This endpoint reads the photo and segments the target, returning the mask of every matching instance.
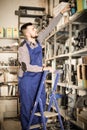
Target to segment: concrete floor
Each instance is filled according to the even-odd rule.
[[[3,123],[3,125],[1,129],[0,130],[21,130],[21,126],[19,121],[15,119],[8,119],[7,121],[6,119]],[[62,130],[60,128],[56,129],[52,127],[53,128],[47,128],[47,130]],[[42,130],[41,128],[40,130]]]
[[[21,130],[21,128],[20,121],[17,119],[7,119],[5,120],[4,120],[3,124],[1,124],[0,130]]]
[[[4,120],[3,124],[0,125],[0,130],[21,130],[21,124],[20,124],[20,121],[18,119],[6,119]],[[77,127],[76,126],[70,125],[70,126],[68,126],[69,124],[67,126],[67,122],[65,123],[65,125],[64,125],[64,130],[77,130],[78,129],[78,130],[83,130]],[[57,126],[56,125],[54,127],[48,127],[47,130],[61,130],[61,128],[59,127],[59,125],[57,125]],[[58,124],[58,123],[57,123]],[[52,124],[51,124],[52,125]],[[55,127],[56,126],[56,127]],[[42,129],[41,130],[42,130]]]
[[[11,119],[5,119],[1,125],[0,130],[21,130],[21,125],[19,120],[17,119],[13,119],[15,118]],[[47,128],[47,130],[58,130],[56,129],[51,128],[53,129],[50,128]],[[60,129],[61,128],[57,129],[60,130]],[[41,128],[40,130],[42,130]]]

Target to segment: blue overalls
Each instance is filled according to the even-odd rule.
[[[22,130],[28,130],[27,126],[29,122],[29,120],[33,107],[33,105],[35,101],[36,95],[37,97],[38,88],[39,88],[42,75],[42,72],[24,72],[23,76],[20,80],[19,85],[20,101],[20,108],[21,120]],[[38,42],[38,47],[37,47],[33,49],[28,45],[30,44],[25,43],[28,49],[30,57],[30,63],[31,65],[35,65],[42,66],[42,49],[39,43]],[[46,98],[45,87],[43,85],[43,91],[42,89],[41,98],[43,103],[43,107],[45,110]],[[41,122],[41,119],[38,117],[34,117],[32,124],[37,124],[35,123]],[[38,112],[39,110],[39,105],[37,110]],[[35,130],[40,130],[38,129],[32,129]]]

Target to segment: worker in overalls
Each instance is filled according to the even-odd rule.
[[[38,89],[40,85],[40,82],[42,77],[42,73],[44,70],[48,70],[52,71],[51,67],[43,67],[42,62],[42,49],[41,44],[42,42],[49,34],[54,28],[55,27],[62,16],[63,12],[65,12],[66,9],[65,9],[60,12],[57,17],[55,17],[46,29],[42,30],[38,35],[36,29],[32,23],[27,23],[23,25],[22,24],[21,31],[25,37],[24,41],[21,44],[18,50],[18,57],[20,65],[19,74],[19,82],[18,87],[19,85],[20,104],[20,110],[21,120],[22,130],[28,130],[28,125],[30,117],[32,111],[36,96],[37,96]],[[45,109],[46,99],[45,87],[44,86],[41,95],[41,97],[43,105],[44,110]],[[39,120],[40,122],[39,118],[36,117],[36,119],[34,116],[32,124],[34,124],[38,123]],[[33,129],[36,130],[40,130],[38,129]],[[39,111],[38,109],[37,111]]]

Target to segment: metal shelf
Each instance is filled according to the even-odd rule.
[[[63,31],[63,29],[65,29],[68,25],[69,27],[69,23],[67,23],[65,24],[60,26],[58,30],[55,29],[46,39],[46,41],[53,37],[56,33],[57,36],[61,31],[62,30],[62,32],[66,32],[64,33],[69,34],[65,31]],[[60,37],[64,36],[64,34],[60,34],[59,39]],[[63,36],[61,36],[61,35],[62,35]]]
[[[0,68],[4,68],[13,69],[18,69],[20,67],[18,66],[7,66],[3,65],[2,67],[0,64]]]
[[[20,14],[20,18],[21,17],[29,18],[27,17],[32,18],[37,18],[37,17],[41,18],[43,18],[41,17],[45,15],[39,15],[27,14]]]
[[[87,56],[87,48],[84,48],[82,49],[71,53],[72,58],[73,57],[78,57],[83,55],[81,54],[86,54]]]
[[[68,57],[72,54],[70,53],[66,53],[68,54],[61,54],[54,57],[56,58],[70,58]]]
[[[87,90],[86,88],[82,88],[81,86],[70,84],[66,82],[67,83],[63,83],[59,82],[60,83],[56,84],[62,87],[65,87],[75,89],[84,91]]]
[[[75,22],[86,23],[87,21],[87,9],[84,10],[76,13],[74,15],[69,18],[70,22]]]
[[[0,96],[0,100],[7,100],[18,99],[18,97],[16,96]]]
[[[0,53],[18,53],[18,51],[14,51],[10,50],[12,51],[0,51]]]
[[[30,10],[43,11],[45,11],[45,8],[40,7],[36,7],[26,6],[19,6],[19,11],[21,9]]]
[[[46,83],[48,83],[52,84],[52,80],[46,80]]]
[[[41,18],[44,14],[45,13],[39,14],[40,13],[36,14],[33,12],[33,14],[30,13],[30,14],[27,12],[32,11],[38,12],[36,11],[43,12],[45,11],[45,8],[41,7],[37,7],[23,6],[19,6],[18,12],[17,10],[15,14],[16,14],[20,17],[22,17],[29,18],[27,17],[32,18],[37,18],[37,17]]]
[[[18,36],[17,38],[11,37],[0,37],[0,39],[4,39],[11,40],[18,40]]]

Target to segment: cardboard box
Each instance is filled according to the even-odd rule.
[[[77,0],[77,12],[79,12],[83,10],[83,0]]]
[[[85,9],[87,9],[87,0],[77,0],[77,12],[79,12]]]
[[[87,0],[83,0],[83,9],[87,9]]]
[[[87,64],[80,64],[82,65],[78,65],[77,68],[77,76],[78,82],[78,86],[84,88],[82,89],[87,89]]]
[[[12,32],[13,34],[12,28],[8,27],[7,29],[6,27],[6,37],[8,38],[12,38]]]
[[[87,80],[79,79],[78,82],[78,86],[82,88],[83,89],[87,89]]]
[[[3,27],[0,27],[0,38],[3,38],[4,36],[5,31]]]
[[[0,104],[4,105],[4,117],[8,118],[11,117],[17,117],[18,105],[17,99],[13,99],[9,100],[10,99],[6,100],[0,100]]]
[[[68,4],[68,2],[61,2],[61,3],[54,7],[53,10],[53,16],[55,17],[59,14],[62,9],[64,9],[64,6],[65,8]]]
[[[8,96],[8,86],[4,85],[0,87],[0,96]]]
[[[85,57],[82,57],[82,62],[83,64],[87,64],[87,56],[83,56]]]
[[[16,28],[13,28],[13,38],[18,38],[19,37],[18,28],[14,27]]]

